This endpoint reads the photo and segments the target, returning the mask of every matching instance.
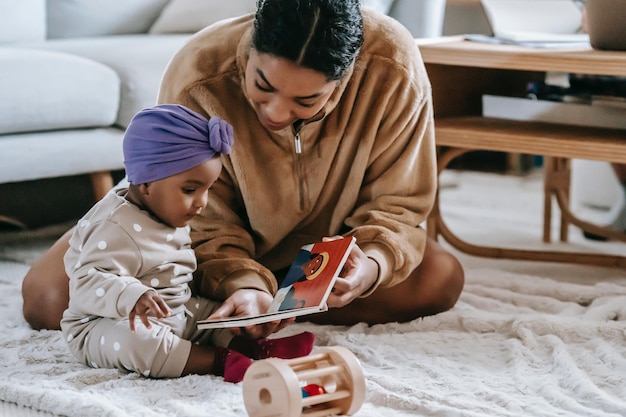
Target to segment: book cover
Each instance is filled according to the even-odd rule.
[[[303,246],[299,251],[282,282],[267,313],[253,316],[237,316],[225,318],[200,320],[197,325],[199,329],[209,329],[233,327],[243,327],[293,317],[327,311],[326,301],[337,277],[341,271],[356,240],[353,236],[326,242],[319,242]]]

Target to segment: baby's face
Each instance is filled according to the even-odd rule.
[[[148,184],[147,191],[144,197],[144,204],[164,223],[174,227],[182,227],[187,226],[193,217],[201,212],[206,206],[208,199],[208,190],[218,177],[223,166],[219,157],[214,157],[184,172]]]

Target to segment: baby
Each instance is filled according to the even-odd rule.
[[[221,155],[230,153],[233,142],[233,127],[215,116],[209,120],[183,106],[165,104],[142,110],[133,118],[126,131],[123,144],[124,160],[129,187],[111,191],[78,222],[70,241],[70,248],[64,258],[65,268],[70,278],[70,302],[61,322],[62,331],[73,354],[82,362],[92,367],[117,368],[156,378],[180,376],[190,374],[211,374],[223,376],[228,382],[240,382],[253,359],[272,357],[289,358],[306,355],[312,351],[314,336],[307,332],[284,338],[252,340],[234,336],[229,330],[197,330],[197,320],[208,317],[221,303],[192,295],[189,284],[196,266],[195,254],[190,246],[189,221],[207,205],[209,189],[218,178],[222,169]]]

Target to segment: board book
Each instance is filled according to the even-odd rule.
[[[283,280],[269,308],[267,313],[253,316],[238,316],[216,319],[207,319],[198,321],[198,329],[211,329],[233,327],[243,327],[293,317],[322,312],[328,309],[326,301],[333,287],[335,280],[340,273],[356,240],[354,237],[346,237],[326,242],[319,242],[303,246],[299,251]]]

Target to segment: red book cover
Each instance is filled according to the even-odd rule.
[[[234,327],[242,327],[297,316],[327,311],[326,301],[332,289],[336,278],[340,273],[355,242],[355,237],[346,237],[326,242],[319,242],[303,246],[298,253],[281,284],[267,313],[256,316],[239,316],[209,320],[202,320],[198,322],[198,329],[204,329]]]

